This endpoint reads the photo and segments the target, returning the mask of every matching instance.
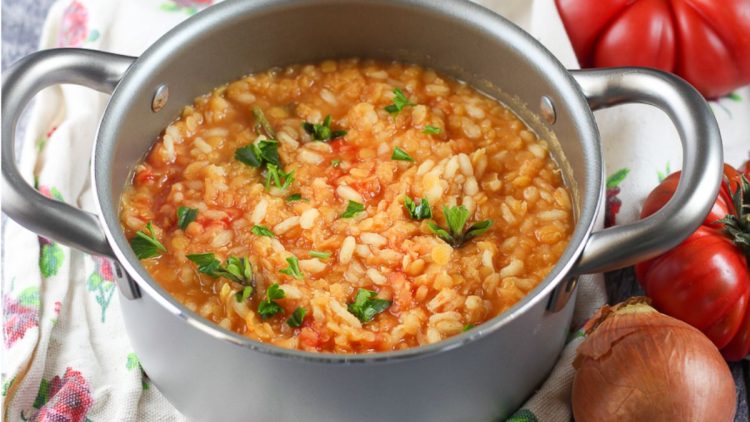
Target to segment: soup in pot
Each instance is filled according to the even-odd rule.
[[[546,145],[508,108],[467,85],[416,65],[350,59],[278,68],[239,79],[196,99],[156,140],[120,200],[121,225],[141,263],[161,286],[189,309],[227,329],[256,340],[287,348],[318,352],[359,353],[390,351],[434,343],[463,332],[501,313],[527,295],[551,270],[567,245],[574,225],[570,195]]]

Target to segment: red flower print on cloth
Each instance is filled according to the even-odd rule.
[[[39,289],[36,287],[30,287],[23,290],[16,299],[8,295],[4,295],[3,300],[3,310],[4,322],[3,327],[4,343],[6,348],[10,348],[16,341],[24,337],[27,330],[38,326],[39,305],[40,305]]]
[[[42,379],[33,408],[40,409],[28,419],[38,422],[84,422],[87,414],[93,404],[93,400],[88,383],[81,373],[69,367],[62,378],[56,376],[50,381]]]
[[[58,38],[58,47],[80,47],[86,39],[88,34],[87,21],[88,23],[88,12],[81,2],[74,0],[64,10]]]
[[[99,305],[101,309],[101,321],[103,324],[106,320],[106,311],[111,301],[115,288],[112,264],[108,259],[99,257],[93,257],[96,265],[96,268],[87,279],[87,287],[88,291],[95,294],[96,301]]]

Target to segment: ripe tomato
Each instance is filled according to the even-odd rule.
[[[725,164],[724,171],[725,185],[721,188],[713,207],[703,224],[681,244],[662,255],[636,265],[636,274],[647,295],[653,300],[653,305],[662,312],[682,320],[694,326],[707,335],[729,360],[739,360],[750,352],[750,273],[748,267],[748,256],[723,230],[723,226],[715,221],[736,212],[730,194],[738,189],[740,174],[733,168]],[[645,202],[640,218],[651,215],[665,204],[675,191],[679,177],[678,172],[668,177],[650,193]]]
[[[692,84],[707,98],[720,97],[750,81],[750,0],[556,0],[557,7],[577,56],[582,67],[645,66],[676,73]]]

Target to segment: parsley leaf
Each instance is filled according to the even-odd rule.
[[[188,225],[196,219],[198,211],[198,209],[194,208],[184,207],[186,206],[180,206],[177,210],[177,225],[184,231]]]
[[[483,220],[485,221],[478,222],[474,224],[467,229],[464,234],[464,242],[467,241],[484,233],[490,228],[492,224],[492,220]]]
[[[357,214],[365,210],[365,206],[357,202],[349,200],[345,212],[341,214],[341,218],[349,218],[353,217]]]
[[[441,239],[447,243],[454,245],[454,240],[453,236],[444,229],[439,227],[434,221],[428,222],[428,226],[432,232],[438,236]]]
[[[288,267],[283,269],[279,270],[280,273],[288,275],[293,277],[299,280],[303,279],[303,275],[299,267],[299,262],[297,256],[292,256],[286,259],[288,263]]]
[[[436,135],[441,133],[441,129],[438,127],[430,125],[426,125],[423,129],[422,132],[423,134]]]
[[[475,223],[464,231],[464,227],[469,216],[468,210],[462,205],[449,208],[444,205],[443,212],[448,226],[448,230],[442,228],[432,221],[428,223],[430,230],[440,238],[455,248],[459,247],[467,241],[484,233],[492,226],[492,220],[486,220]]]
[[[193,254],[185,255],[188,259],[197,265],[200,273],[206,274],[214,278],[223,277],[246,286],[252,285],[253,279],[253,272],[252,265],[247,258],[229,257],[223,266],[213,253],[202,253],[198,254]]]
[[[216,272],[220,266],[220,261],[216,259],[214,253],[202,253],[198,254],[190,254],[186,255],[187,258],[198,266],[198,271],[205,274],[215,277],[219,276]]]
[[[456,237],[460,236],[464,226],[469,216],[469,211],[462,205],[449,208],[447,206],[443,206],[443,211],[451,236]]]
[[[302,325],[304,317],[307,312],[305,308],[301,307],[297,307],[290,318],[286,320],[289,326],[294,328],[299,327]]]
[[[285,293],[276,282],[267,289],[266,294],[267,299],[271,300],[275,300],[284,298],[285,297]]]
[[[414,162],[414,159],[407,153],[402,149],[398,147],[395,147],[391,157],[391,160]]]
[[[260,133],[261,129],[267,137],[271,139],[275,139],[276,138],[274,130],[270,123],[265,116],[261,108],[257,106],[252,108],[252,112],[256,120],[256,132]]]
[[[326,142],[346,135],[348,131],[342,130],[331,130],[331,115],[327,115],[322,124],[317,124],[306,122],[302,123],[302,128],[315,139],[313,140]]]
[[[250,166],[258,168],[262,166],[263,162],[261,158],[261,154],[259,149],[256,144],[251,144],[237,149],[235,152],[234,158],[243,163]]]
[[[266,319],[284,311],[282,307],[274,301],[285,297],[285,293],[276,282],[267,288],[266,292],[265,299],[259,303],[258,312],[261,315],[262,319]]]
[[[247,257],[241,258],[233,257],[229,257],[225,263],[224,267],[221,271],[223,276],[244,285],[250,285],[253,280],[253,272],[252,265]]]
[[[252,295],[253,291],[253,287],[251,286],[246,286],[242,289],[244,290],[239,291],[235,294],[235,298],[238,303],[240,303],[245,301]]]
[[[278,167],[280,166],[280,158],[278,152],[278,142],[272,139],[268,140],[262,140],[256,144],[252,144],[236,149],[234,157],[238,160],[249,166],[260,168],[266,165],[272,164]]]
[[[432,214],[430,206],[427,198],[422,198],[420,204],[416,205],[414,201],[408,196],[404,196],[404,206],[412,219],[417,220],[432,218]]]
[[[468,331],[474,328],[475,326],[474,324],[468,323],[470,324],[466,324],[463,329],[464,332]]]
[[[294,180],[294,176],[295,170],[287,173],[280,169],[279,169],[277,165],[272,164],[268,164],[266,170],[266,178],[265,187],[269,190],[271,181],[273,181],[275,186],[280,189],[284,190],[288,188]]]
[[[303,200],[303,199],[300,193],[296,193],[288,196],[285,199],[286,202],[291,202]]]
[[[348,310],[362,322],[367,322],[372,321],[375,315],[384,311],[391,306],[392,302],[387,300],[375,298],[376,292],[360,288],[357,293],[353,303],[348,304]]]
[[[260,157],[268,164],[272,164],[277,166],[281,166],[280,159],[278,151],[278,146],[279,144],[276,140],[270,139],[259,141],[257,145],[260,153]]]
[[[275,235],[271,230],[264,226],[260,225],[254,225],[251,230],[251,233],[260,236],[262,236],[274,238],[276,236]]]
[[[325,252],[312,250],[308,252],[310,256],[322,259],[326,259],[330,257],[331,256],[331,252]]]
[[[135,237],[130,239],[130,245],[139,260],[151,258],[161,255],[162,252],[166,252],[167,250],[156,238],[153,230],[152,223],[148,222],[146,226],[147,233],[141,230],[137,231]]]
[[[395,117],[404,107],[408,106],[412,106],[417,105],[409,100],[399,88],[394,88],[392,92],[394,93],[393,103],[383,108],[389,113]]]
[[[331,166],[335,168],[340,166],[341,162],[341,160],[339,159],[335,159],[331,160]]]

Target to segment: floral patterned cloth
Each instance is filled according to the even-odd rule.
[[[95,258],[38,236],[9,221],[5,231],[4,276],[2,282],[3,347],[2,386],[4,420],[15,421],[175,421],[184,419],[149,382],[125,334],[109,260]],[[23,174],[43,195],[89,210],[93,209],[87,165],[94,133],[108,97],[79,86],[60,86],[47,89],[38,95],[23,144],[20,166]],[[608,178],[605,223],[609,225],[635,220],[643,198],[667,173],[679,169],[681,154],[676,132],[666,117],[646,106],[630,105],[595,113],[602,134]],[[85,47],[138,56],[169,28],[211,4],[213,0],[58,0],[51,9],[43,31],[41,47]],[[570,363],[582,338],[576,330],[606,298],[601,276],[591,276],[581,279],[571,339],[546,384],[509,420],[516,421],[564,421],[570,419],[569,396],[573,370]],[[552,0],[487,0],[479,2],[510,18],[544,43],[567,67],[576,68],[577,64]],[[724,136],[726,161],[737,166],[747,159],[750,148],[750,89],[746,88],[711,104]]]

